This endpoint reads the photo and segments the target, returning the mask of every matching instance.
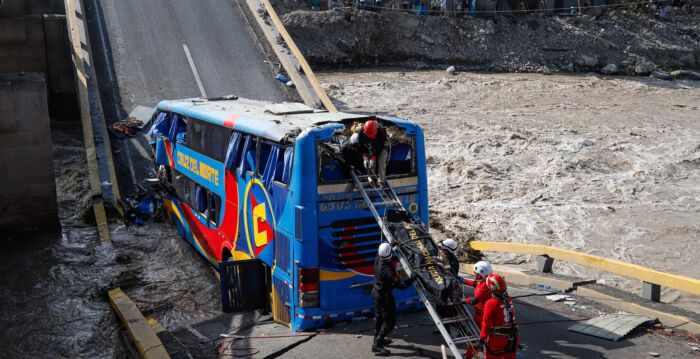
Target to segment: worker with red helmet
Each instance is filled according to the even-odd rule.
[[[517,350],[519,346],[519,331],[515,315],[515,311],[511,297],[507,294],[507,288],[505,280],[497,274],[491,274],[486,279],[486,284],[492,296],[485,304],[480,336],[480,342],[484,349],[485,359],[515,359]]]
[[[385,183],[386,179],[386,169],[389,151],[388,147],[389,143],[386,131],[376,120],[367,120],[364,124],[359,136],[359,143],[363,151],[362,154],[365,168],[369,171],[375,171],[378,177],[380,182]]]
[[[486,261],[479,261],[473,265],[474,275],[474,280],[468,279],[465,280],[465,285],[474,287],[474,296],[466,298],[466,303],[474,307],[474,319],[478,327],[482,326],[484,308],[486,303],[492,296],[486,284],[486,278],[492,274],[492,267],[490,263]],[[474,358],[478,356],[479,347],[469,346],[466,352],[466,358]]]

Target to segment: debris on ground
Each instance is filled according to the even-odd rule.
[[[584,322],[578,323],[569,328],[570,331],[576,332],[614,341],[618,341],[624,337],[634,329],[644,324],[653,325],[657,318],[642,315],[626,314],[609,314],[593,318]]]
[[[115,131],[125,136],[132,137],[138,133],[142,129],[144,124],[140,119],[133,119],[124,120],[116,122],[111,126],[111,130]]]
[[[556,294],[552,295],[549,295],[545,297],[547,300],[555,302],[565,301],[572,301],[574,300],[571,296],[562,294]]]

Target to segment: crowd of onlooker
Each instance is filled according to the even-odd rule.
[[[683,6],[688,0],[640,0],[629,4],[620,3],[611,5],[610,0],[478,0],[491,2],[489,11],[477,10],[477,0],[310,0],[312,10],[327,10],[338,7],[355,7],[361,9],[378,12],[395,12],[410,13],[418,15],[444,15],[458,17],[469,15],[473,16],[481,12],[495,12],[511,15],[516,8],[522,7],[521,11],[542,11],[548,14],[560,14],[564,13],[573,15],[581,14],[583,10],[595,10],[591,12],[586,12],[590,15],[598,15],[602,13],[602,9],[611,6],[635,6],[638,10],[645,9],[652,15],[664,17],[668,6]]]
[[[349,6],[377,12],[386,11],[395,11],[420,15],[433,14],[449,14],[457,16],[469,14],[474,14],[476,7],[476,0],[311,0],[311,8],[317,10],[327,10],[335,7],[344,6]]]

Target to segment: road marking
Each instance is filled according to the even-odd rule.
[[[200,91],[202,97],[207,97],[207,95],[205,91],[200,77],[192,57],[189,49],[187,45],[183,43],[183,48],[192,71],[195,77],[196,82]]]

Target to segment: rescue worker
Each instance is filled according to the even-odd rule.
[[[350,172],[351,168],[359,169],[364,166],[362,155],[364,152],[361,147],[359,141],[359,133],[353,133],[350,138],[341,148],[341,155],[345,162],[344,171],[346,177],[350,178]]]
[[[486,284],[486,278],[493,273],[491,264],[485,261],[478,261],[473,267],[475,280],[467,279],[465,280],[465,284],[474,288],[474,295],[466,299],[467,304],[474,306],[474,319],[478,327],[481,327],[483,319],[483,313],[485,304],[491,297],[491,293]],[[467,359],[477,357],[478,349],[477,347],[468,346],[466,354]]]
[[[511,298],[508,294],[505,280],[497,274],[492,274],[486,278],[486,284],[492,296],[485,304],[480,336],[480,342],[484,349],[485,359],[515,359],[517,350],[519,346],[519,334],[514,307]]]
[[[392,292],[394,288],[401,289],[409,288],[416,278],[414,275],[405,282],[401,282],[397,274],[391,259],[392,255],[389,243],[381,243],[378,250],[378,254],[375,264],[375,276],[373,289],[375,313],[375,327],[374,340],[371,351],[378,355],[384,356],[392,354],[383,346],[392,342],[385,337],[393,330],[395,323],[395,300]]]
[[[385,129],[374,120],[367,120],[364,124],[359,136],[359,143],[363,151],[362,156],[363,156],[364,166],[368,171],[375,171],[381,184],[386,182],[386,167],[389,156],[389,140]]]
[[[456,256],[457,246],[458,246],[456,241],[452,239],[447,239],[436,244],[440,250],[438,257],[439,261],[445,269],[455,277],[459,277],[459,261]]]

